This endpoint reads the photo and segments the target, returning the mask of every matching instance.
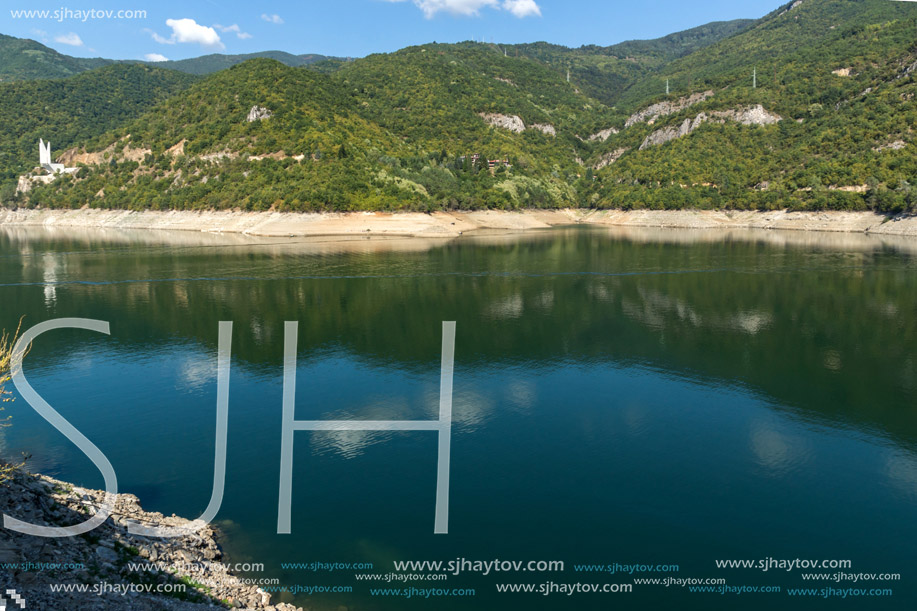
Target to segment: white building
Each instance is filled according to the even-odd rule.
[[[39,145],[39,163],[40,167],[35,169],[31,174],[19,177],[17,188],[17,192],[26,192],[30,191],[33,185],[37,183],[46,184],[50,183],[60,176],[66,174],[74,174],[78,172],[79,168],[69,168],[64,166],[64,164],[52,163],[51,150],[50,142],[46,143],[40,138]],[[36,172],[40,172],[43,168],[48,174],[40,174],[36,175]]]
[[[58,164],[52,163],[51,152],[51,146],[50,142],[46,143],[40,138],[39,145],[39,150],[40,166],[50,174],[54,175],[63,173],[72,174],[78,171],[78,168],[67,168],[62,164]]]

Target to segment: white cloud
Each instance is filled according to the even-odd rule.
[[[144,55],[144,60],[151,62],[162,62],[169,61],[168,58],[163,55],[156,53],[149,53]]]
[[[31,29],[30,32],[32,35],[36,36],[43,42],[48,42],[48,34],[46,31],[38,29]]]
[[[251,34],[241,31],[240,26],[235,24],[228,26],[223,26],[219,24],[214,24],[213,28],[222,32],[227,33],[235,33],[238,38],[243,40],[252,38]]]
[[[261,19],[270,23],[279,25],[284,23],[284,20],[277,14],[262,14]]]
[[[503,4],[503,8],[511,13],[518,18],[522,18],[530,16],[541,16],[541,10],[534,0],[505,0]]]
[[[483,8],[489,8],[506,10],[518,18],[533,16],[541,16],[541,10],[535,0],[503,0],[502,4],[499,0],[411,0],[424,14],[427,19],[433,18],[437,13],[443,12],[451,15],[472,17],[478,16]],[[403,2],[407,0],[386,0],[390,2]]]
[[[203,48],[219,50],[226,49],[218,33],[213,28],[200,25],[194,19],[185,18],[181,19],[167,19],[165,24],[172,29],[172,35],[168,38],[163,37],[157,33],[149,30],[154,40],[162,44],[191,43],[199,44]]]
[[[58,35],[54,37],[54,41],[58,43],[73,46],[82,46],[83,42],[79,36],[75,33],[70,33]]]

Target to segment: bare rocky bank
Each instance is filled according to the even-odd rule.
[[[91,611],[111,610],[168,611],[228,608],[268,611],[303,611],[286,603],[272,604],[268,593],[236,576],[221,562],[222,552],[214,537],[214,530],[206,526],[193,534],[172,538],[150,538],[128,534],[128,520],[148,526],[187,527],[192,523],[182,518],[143,511],[136,496],[119,493],[113,512],[103,524],[86,534],[72,537],[42,538],[0,528],[0,576],[4,589],[13,589],[26,603],[26,609],[51,610],[77,609]],[[0,512],[36,525],[65,526],[83,522],[98,509],[104,498],[104,492],[77,487],[48,477],[14,471],[10,480],[0,483]]]
[[[547,210],[408,213],[357,212],[347,213],[298,213],[219,211],[118,211],[87,209],[77,210],[18,210],[0,209],[0,225],[194,231],[272,237],[360,236],[450,238],[476,230],[519,231],[577,224],[631,227],[655,227],[697,229],[769,229],[863,233],[917,237],[917,215],[900,215],[891,217],[871,212],[716,211],[700,210],[589,210],[579,209]]]

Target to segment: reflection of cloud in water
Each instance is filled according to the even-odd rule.
[[[524,380],[515,380],[508,383],[505,390],[506,397],[509,404],[519,411],[528,412],[534,404],[537,398],[537,393],[535,384],[530,381]]]
[[[389,431],[357,431],[348,430],[344,431],[316,431],[312,433],[311,446],[315,455],[330,454],[335,454],[348,459],[360,456],[370,446],[390,440],[394,434]]]
[[[215,359],[204,357],[199,357],[187,359],[179,365],[179,378],[184,387],[191,390],[197,390],[211,383],[216,384],[217,372],[217,364]]]
[[[455,390],[453,394],[453,425],[460,428],[465,432],[474,431],[477,427],[485,422],[493,411],[495,401],[476,392],[468,390]],[[427,411],[425,418],[433,420],[438,419],[439,409],[439,386],[430,386],[425,394],[424,404]]]
[[[772,426],[766,423],[760,422],[753,424],[750,439],[750,447],[759,465],[769,470],[775,476],[783,475],[805,463],[808,458],[808,449],[804,440],[799,437],[794,437],[778,431]]]
[[[434,421],[439,418],[439,385],[431,385],[424,394],[421,406],[413,405],[405,398],[377,403],[360,409],[339,410],[324,413],[316,419],[327,420],[389,420]],[[313,454],[336,454],[345,458],[352,458],[362,455],[368,447],[391,440],[396,433],[391,431],[362,431],[341,430],[337,431],[312,431],[311,444]],[[484,423],[493,411],[494,401],[473,391],[455,391],[453,397],[453,435],[463,432],[471,432]]]
[[[897,451],[890,454],[886,462],[886,473],[892,485],[905,492],[912,495],[917,495],[917,458],[903,452]]]
[[[336,454],[346,458],[354,458],[361,455],[369,447],[392,439],[394,433],[390,431],[365,431],[338,430],[334,431],[314,431],[311,435],[311,446],[314,454]],[[423,415],[418,415],[403,399],[377,403],[358,410],[339,410],[321,415],[318,419],[325,420],[418,420],[429,419]]]
[[[485,315],[493,318],[500,319],[518,318],[522,315],[524,308],[523,297],[519,294],[515,294],[504,299],[496,301],[488,305],[484,311]]]
[[[759,311],[747,311],[736,314],[734,320],[734,327],[750,335],[754,335],[765,329],[773,323],[773,316],[769,312]]]

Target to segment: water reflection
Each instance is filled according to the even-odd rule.
[[[736,557],[734,544],[758,556],[801,546],[830,558],[822,531],[841,532],[846,551],[836,557],[909,559],[917,485],[914,347],[917,343],[917,250],[911,241],[860,235],[577,228],[432,241],[295,241],[187,233],[55,231],[0,228],[0,328],[67,315],[111,320],[111,337],[61,330],[40,339],[26,364],[37,390],[111,455],[125,489],[136,492],[150,509],[194,515],[203,510],[212,477],[217,322],[232,319],[235,323],[230,399],[230,477],[221,518],[233,523],[232,553],[259,561],[316,558],[367,560],[452,557],[562,557],[569,561],[606,562],[610,543],[621,556],[707,567],[712,557]],[[287,319],[300,321],[297,419],[435,420],[438,412],[441,321],[457,320],[453,447],[455,540],[430,540],[436,441],[429,432],[335,431],[296,434],[295,536],[283,539],[275,535],[280,423],[283,324]],[[0,448],[12,454],[26,448],[42,460],[31,467],[98,486],[92,465],[22,404],[16,404],[15,427],[0,432]],[[342,600],[301,601],[319,611],[338,609]],[[484,610],[506,608],[483,594],[475,603]],[[893,516],[901,533],[891,538],[882,528]],[[394,609],[363,597],[357,607]]]

